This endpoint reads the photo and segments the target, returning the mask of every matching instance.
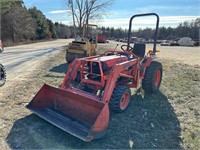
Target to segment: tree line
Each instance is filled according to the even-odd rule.
[[[51,20],[47,19],[43,13],[35,7],[34,7],[27,9],[24,4],[23,0],[13,1],[0,0],[0,5],[1,15],[0,20],[1,24],[0,25],[1,33],[0,31],[1,38],[4,42],[5,43],[14,43],[32,40],[36,40],[54,38],[69,38],[73,36],[71,30],[72,27],[70,27],[61,23],[55,22],[57,23],[53,23]]]
[[[0,31],[1,39],[6,43],[16,43],[25,41],[45,39],[56,38],[70,38],[74,37],[74,27],[62,24],[63,23],[55,22],[55,23],[48,19],[41,11],[34,7],[27,9],[24,4],[23,0],[14,1],[0,0],[0,8],[1,12],[0,23],[1,21],[0,27]],[[190,37],[194,40],[199,40],[200,18],[198,18],[190,22],[186,21],[179,24],[176,28],[166,27],[160,27],[159,31],[158,40],[173,40],[177,38],[186,37]],[[104,35],[108,38],[121,38],[119,39],[127,38],[127,34],[128,30],[126,29],[110,27],[99,27],[99,34]],[[148,28],[143,29],[138,29],[137,31],[133,31],[133,35],[139,38],[143,38],[147,40],[149,39],[153,39],[154,33],[154,29]],[[80,29],[80,26],[76,27],[77,34]]]
[[[164,26],[159,28],[159,32],[158,37],[159,40],[173,40],[184,37],[189,37],[193,39],[194,40],[199,40],[200,38],[200,18],[195,19],[197,20],[188,21],[182,22],[184,23],[179,23],[179,24],[176,28],[168,27],[164,27]],[[127,36],[128,30],[126,29],[119,28],[115,29],[114,27],[101,27],[100,30],[100,34],[107,36],[105,37],[121,39],[127,38]],[[147,40],[151,39],[155,39],[153,38],[154,36],[155,30],[151,28],[148,28],[142,29],[141,28],[137,30],[132,32],[132,36],[140,38],[143,38]]]

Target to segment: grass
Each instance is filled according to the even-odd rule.
[[[14,149],[132,149],[198,149],[200,146],[200,105],[199,101],[200,95],[199,91],[200,91],[199,79],[200,75],[200,66],[192,66],[176,63],[167,59],[161,59],[158,61],[162,62],[164,69],[163,81],[161,85],[161,90],[157,94],[147,95],[143,98],[139,95],[133,95],[130,105],[124,113],[117,114],[111,113],[109,126],[107,134],[101,139],[86,143],[67,133],[48,123],[42,119],[28,111],[25,106],[45,82],[55,86],[60,85],[64,77],[66,70],[65,56],[63,51],[55,55],[55,57],[51,57],[43,62],[39,68],[30,76],[11,86],[18,88],[13,89],[11,93],[5,96],[4,100],[1,101],[2,105],[0,109],[1,116],[0,120],[1,124],[0,129],[0,138],[2,141],[0,148],[3,149],[7,148]]]

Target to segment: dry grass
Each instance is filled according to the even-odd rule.
[[[29,74],[19,77],[17,82],[14,82],[10,85],[2,89],[2,93],[0,101],[0,149],[86,149],[123,149],[134,148],[139,149],[150,148],[181,149],[179,148],[190,149],[198,149],[200,146],[200,105],[199,101],[200,97],[200,66],[192,66],[173,62],[172,60],[166,59],[158,59],[162,62],[164,69],[163,81],[161,87],[161,92],[154,95],[146,95],[144,99],[139,95],[133,95],[130,105],[124,113],[118,114],[111,113],[110,122],[108,132],[104,138],[87,143],[80,140],[63,131],[41,119],[27,110],[25,106],[45,82],[57,86],[61,84],[66,71],[65,55],[63,51],[54,56],[44,60],[40,65],[42,67],[35,69],[34,74]],[[113,49],[112,44],[110,47]]]

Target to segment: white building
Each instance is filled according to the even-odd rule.
[[[180,46],[194,46],[194,42],[195,43],[190,37],[185,37],[181,38],[178,42]]]

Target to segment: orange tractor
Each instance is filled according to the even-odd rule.
[[[53,87],[46,84],[43,86],[37,94],[27,106],[27,108],[37,115],[65,131],[85,141],[90,141],[94,139],[100,138],[105,135],[109,124],[110,110],[117,112],[123,112],[128,106],[131,99],[131,93],[130,88],[134,88],[139,89],[141,86],[146,93],[154,93],[158,91],[162,80],[162,64],[153,60],[157,51],[156,45],[159,21],[159,16],[154,13],[149,13],[147,14],[140,14],[132,16],[130,20],[128,39],[129,39],[127,45],[122,45],[121,50],[108,51],[101,55],[88,57],[74,60],[69,67],[61,87]],[[148,51],[145,55],[145,44],[141,43],[135,44],[134,47],[130,46],[130,40],[132,24],[132,20],[136,17],[149,16],[153,16],[157,18],[154,42],[153,50]],[[77,85],[77,80],[79,81]]]

